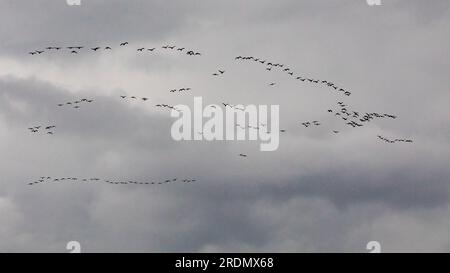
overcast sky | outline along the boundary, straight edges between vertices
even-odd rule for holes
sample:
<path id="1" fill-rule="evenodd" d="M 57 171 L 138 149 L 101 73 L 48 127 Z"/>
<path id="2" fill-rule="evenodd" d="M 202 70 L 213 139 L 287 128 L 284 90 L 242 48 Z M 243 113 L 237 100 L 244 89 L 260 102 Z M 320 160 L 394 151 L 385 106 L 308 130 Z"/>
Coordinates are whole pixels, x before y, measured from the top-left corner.
<path id="1" fill-rule="evenodd" d="M 0 252 L 64 252 L 67 241 L 78 240 L 85 252 L 247 251 L 282 252 L 338 251 L 365 252 L 367 242 L 374 240 L 381 242 L 383 251 L 450 251 L 450 116 L 449 103 L 450 1 L 384 0 L 382 6 L 371 7 L 363 0 L 298 0 L 156 1 L 82 0 L 82 6 L 68 6 L 64 0 L 0 0 Z M 159 103 L 192 105 L 194 96 L 202 96 L 205 103 L 262 104 L 280 104 L 280 126 L 288 131 L 280 135 L 280 148 L 273 152 L 260 152 L 258 142 L 237 141 L 221 142 L 192 141 L 178 142 L 171 139 L 170 128 L 174 120 L 168 111 L 154 107 Z M 196 183 L 151 186 L 68 183 L 26 184 L 41 176 L 148 181 L 178 177 L 198 179 Z M 259 57 L 289 66 L 297 74 L 331 81 L 353 92 L 350 98 L 323 86 L 299 82 L 279 71 L 266 71 L 264 65 L 233 60 L 238 55 Z M 336 101 L 342 101 L 361 112 L 377 112 L 398 115 L 397 119 L 377 120 L 355 130 L 329 115 L 326 110 L 337 108 Z M 27 52 L 53 46 L 112 46 L 111 52 L 83 50 L 77 56 L 65 50 L 32 56 Z M 201 52 L 202 56 L 194 57 L 162 49 L 167 43 Z M 77 110 L 56 104 L 87 97 L 96 101 Z M 26 128 L 39 125 L 56 125 L 55 135 L 33 134 Z M 413 144 L 387 144 L 377 139 L 377 135 L 415 140 Z M 120 95 L 148 97 L 148 102 L 132 102 L 120 99 Z M 300 122 L 320 119 L 321 126 L 305 129 Z M 173 94 L 167 90 L 191 86 L 191 92 Z M 157 48 L 153 53 L 135 51 L 138 47 Z M 219 68 L 227 71 L 220 77 L 212 76 Z M 126 47 L 118 47 L 124 41 L 130 42 Z"/>

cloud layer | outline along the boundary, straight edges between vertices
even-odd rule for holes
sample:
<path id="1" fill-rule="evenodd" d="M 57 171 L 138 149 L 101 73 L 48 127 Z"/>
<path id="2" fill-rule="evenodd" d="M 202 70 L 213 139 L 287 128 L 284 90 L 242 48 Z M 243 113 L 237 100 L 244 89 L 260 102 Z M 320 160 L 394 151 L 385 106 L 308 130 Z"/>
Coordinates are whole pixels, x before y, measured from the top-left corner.
<path id="1" fill-rule="evenodd" d="M 83 1 L 81 7 L 69 7 L 62 1 L 5 1 L 0 2 L 0 34 L 3 38 L 0 45 L 0 185 L 0 252 L 64 252 L 67 241 L 78 240 L 86 252 L 217 251 L 245 251 L 320 252 L 341 251 L 364 252 L 367 241 L 378 240 L 384 251 L 450 251 L 449 221 L 450 133 L 448 60 L 450 4 L 446 1 L 389 1 L 380 7 L 370 7 L 363 1 L 213 1 Z M 159 103 L 192 105 L 193 96 L 202 96 L 205 103 L 260 104 L 280 104 L 280 126 L 287 131 L 281 135 L 279 151 L 261 153 L 257 142 L 174 142 L 170 136 L 171 119 L 168 111 L 154 107 Z M 196 178 L 198 183 L 162 185 L 156 187 L 66 183 L 26 186 L 39 176 L 101 177 L 105 179 L 152 180 L 180 177 Z M 352 96 L 346 97 L 319 86 L 300 82 L 280 72 L 269 72 L 261 65 L 233 60 L 237 55 L 254 56 L 286 64 L 297 74 L 329 80 L 352 91 Z M 341 100 L 362 112 L 392 113 L 399 117 L 395 120 L 380 120 L 354 130 L 326 113 Z M 30 56 L 28 51 L 45 48 L 50 45 L 112 46 L 113 51 L 96 53 L 85 50 L 75 57 L 66 51 Z M 162 50 L 164 44 L 174 44 L 203 52 L 199 58 Z M 379 141 L 377 135 L 415 139 L 412 145 L 389 145 Z M 30 134 L 28 126 L 56 125 L 55 135 Z M 56 105 L 83 98 L 95 99 L 93 103 L 76 109 Z M 148 102 L 133 102 L 121 99 L 120 95 L 150 97 Z M 306 120 L 320 120 L 324 125 L 311 129 L 300 125 Z M 191 93 L 169 93 L 170 88 L 192 87 Z M 140 47 L 157 47 L 155 53 L 141 54 L 135 50 Z M 211 76 L 219 69 L 227 70 L 222 78 Z M 118 47 L 122 41 L 129 41 L 129 47 Z M 238 158 L 239 153 L 249 154 L 247 159 Z"/>

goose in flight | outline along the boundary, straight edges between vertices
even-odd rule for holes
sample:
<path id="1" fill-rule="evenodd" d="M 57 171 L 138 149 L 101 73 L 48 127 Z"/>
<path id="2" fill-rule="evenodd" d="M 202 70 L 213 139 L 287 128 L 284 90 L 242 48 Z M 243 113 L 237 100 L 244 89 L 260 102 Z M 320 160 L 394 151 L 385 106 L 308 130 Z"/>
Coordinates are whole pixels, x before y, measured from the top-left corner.
<path id="1" fill-rule="evenodd" d="M 123 42 L 119 45 L 122 46 L 124 46 L 130 44 L 127 42 Z"/>

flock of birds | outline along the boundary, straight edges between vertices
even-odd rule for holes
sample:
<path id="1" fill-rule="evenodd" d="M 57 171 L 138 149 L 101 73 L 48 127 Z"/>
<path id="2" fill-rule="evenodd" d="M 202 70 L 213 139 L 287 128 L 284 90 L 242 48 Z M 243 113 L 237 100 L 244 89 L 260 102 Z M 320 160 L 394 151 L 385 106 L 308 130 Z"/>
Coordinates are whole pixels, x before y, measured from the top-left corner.
<path id="1" fill-rule="evenodd" d="M 265 65 L 265 69 L 268 71 L 273 71 L 271 70 L 277 69 L 283 72 L 297 80 L 314 84 L 320 84 L 330 88 L 338 92 L 340 92 L 347 96 L 351 96 L 351 92 L 343 88 L 339 87 L 332 82 L 327 80 L 313 79 L 315 78 L 300 75 L 296 74 L 292 69 L 281 63 L 277 63 L 265 60 L 266 59 L 250 56 L 237 56 L 234 60 L 247 61 L 253 61 L 253 62 L 261 65 Z M 268 85 L 273 86 L 277 83 L 271 83 Z"/>
<path id="2" fill-rule="evenodd" d="M 135 181 L 127 180 L 129 181 L 119 180 L 108 180 L 97 178 L 85 178 L 69 177 L 53 178 L 49 176 L 43 176 L 33 181 L 28 183 L 29 186 L 46 183 L 56 183 L 73 182 L 84 183 L 82 182 L 95 183 L 104 183 L 114 185 L 159 185 L 172 183 L 192 183 L 198 181 L 195 179 L 182 179 L 176 178 L 168 179 L 157 181 L 149 181 L 143 182 Z"/>
<path id="3" fill-rule="evenodd" d="M 237 56 L 234 60 L 252 62 L 264 66 L 266 71 L 280 71 L 285 73 L 292 78 L 301 82 L 314 84 L 326 87 L 331 89 L 346 96 L 353 94 L 348 90 L 337 85 L 331 81 L 327 80 L 319 79 L 296 74 L 292 69 L 285 64 L 271 61 L 265 59 L 252 56 Z M 362 127 L 367 123 L 375 119 L 383 119 L 385 118 L 396 119 L 396 115 L 373 112 L 363 112 L 352 109 L 342 101 L 338 101 L 336 109 L 328 109 L 328 113 L 339 119 L 352 128 Z M 76 181 L 85 182 L 101 182 L 118 185 L 134 184 L 145 185 L 156 185 L 177 182 L 189 183 L 197 181 L 193 179 L 168 179 L 163 181 L 155 182 L 119 181 L 107 180 L 103 180 L 96 178 L 85 178 L 81 179 L 68 177 L 62 178 L 43 177 L 33 182 L 29 183 L 29 185 L 51 182 Z M 29 55 L 40 55 L 47 52 L 53 52 L 62 51 L 66 49 L 72 54 L 77 54 L 84 49 L 94 52 L 101 51 L 108 51 L 112 50 L 112 46 L 97 46 L 93 47 L 77 46 L 70 46 L 66 47 L 58 46 L 49 46 L 44 49 L 30 51 Z M 190 56 L 202 56 L 200 52 L 173 45 L 162 45 L 161 50 L 171 50 L 182 53 L 183 52 Z M 58 104 L 59 107 L 72 107 L 78 110 L 82 105 L 92 103 L 93 99 L 82 98 L 78 100 Z M 53 135 L 55 126 L 36 126 L 28 128 L 32 133 L 41 132 L 43 128 L 46 134 Z M 391 144 L 399 142 L 406 143 L 412 143 L 413 141 L 409 139 L 389 139 L 379 135 L 378 139 Z M 237 127 L 244 130 L 251 129 L 259 130 L 264 128 L 267 130 L 266 124 L 261 124 L 257 126 L 245 125 L 237 125 Z M 300 124 L 306 128 L 310 128 L 322 125 L 323 124 L 315 119 L 314 121 L 305 121 Z M 144 97 L 121 95 L 120 98 L 126 100 L 148 101 L 150 98 Z M 170 93 L 178 93 L 192 91 L 191 86 L 169 90 Z M 175 106 L 167 104 L 156 104 L 155 107 L 178 111 Z M 136 52 L 153 52 L 158 49 L 155 47 L 149 48 L 143 47 L 136 48 Z M 237 110 L 244 111 L 245 109 L 232 104 L 223 102 L 222 104 L 225 108 L 229 107 Z M 215 77 L 223 76 L 227 70 L 219 69 L 211 75 Z M 130 44 L 127 42 L 121 42 L 118 47 L 124 47 Z M 248 154 L 240 153 L 238 157 L 247 158 Z M 268 86 L 273 87 L 278 84 L 272 81 Z M 335 135 L 341 132 L 338 130 L 331 130 Z M 280 129 L 281 134 L 287 131 L 284 129 Z M 203 132 L 198 133 L 203 135 Z"/>
<path id="4" fill-rule="evenodd" d="M 362 113 L 358 111 L 351 109 L 345 103 L 341 101 L 337 103 L 339 109 L 328 109 L 328 113 L 332 114 L 336 117 L 342 120 L 349 126 L 355 128 L 359 127 L 363 127 L 365 123 L 371 122 L 375 119 L 383 119 L 387 118 L 396 120 L 397 116 L 390 114 L 373 112 L 369 113 L 368 112 Z"/>
<path id="5" fill-rule="evenodd" d="M 399 142 L 412 143 L 413 141 L 414 140 L 406 139 L 394 139 L 392 140 L 382 136 L 378 135 L 378 138 L 383 141 L 387 143 L 393 144 L 394 143 Z"/>
<path id="6" fill-rule="evenodd" d="M 56 126 L 52 125 L 45 126 L 39 125 L 37 126 L 29 127 L 28 130 L 32 133 L 40 133 L 38 132 L 44 133 L 48 135 L 53 135 L 54 133 L 54 128 L 55 130 Z"/>
<path id="7" fill-rule="evenodd" d="M 337 86 L 333 81 L 317 79 L 296 74 L 292 69 L 285 64 L 269 61 L 265 59 L 252 56 L 237 56 L 234 60 L 245 61 L 252 61 L 258 64 L 265 65 L 265 69 L 268 71 L 272 71 L 276 69 L 283 72 L 297 80 L 314 84 L 320 84 L 330 88 L 337 92 L 341 93 L 346 96 L 350 96 L 352 93 L 347 89 Z M 343 101 L 338 102 L 339 109 L 335 110 L 329 109 L 328 112 L 345 121 L 345 124 L 354 128 L 363 127 L 365 122 L 367 123 L 375 119 L 381 119 L 385 118 L 396 119 L 396 115 L 373 112 L 369 113 L 367 112 L 363 113 L 349 108 Z M 411 143 L 414 141 L 407 139 L 399 139 L 391 140 L 383 138 L 383 140 L 389 143 L 403 142 L 406 143 Z M 318 121 L 305 121 L 307 122 L 300 123 L 307 128 L 311 126 L 318 126 L 322 124 Z M 337 134 L 341 131 L 336 130 L 332 130 L 333 134 Z M 271 82 L 268 86 L 275 86 L 276 82 Z M 228 104 L 223 105 L 233 107 L 232 105 Z M 243 109 L 236 108 L 239 110 L 245 110 Z"/>
<path id="8" fill-rule="evenodd" d="M 28 52 L 28 54 L 34 56 L 40 55 L 44 53 L 55 52 L 59 52 L 67 49 L 70 54 L 78 54 L 84 49 L 89 50 L 93 52 L 105 51 L 109 51 L 113 50 L 111 46 L 97 46 L 93 47 L 79 46 L 69 46 L 65 47 L 59 46 L 49 46 L 44 49 L 39 49 Z M 160 48 L 162 49 L 169 50 L 173 50 L 177 52 L 186 52 L 186 55 L 191 56 L 200 56 L 203 54 L 197 51 L 190 50 L 185 47 L 180 47 L 173 45 L 165 45 Z M 141 52 L 152 52 L 156 50 L 156 47 L 148 48 L 144 47 L 140 47 L 135 50 Z M 129 45 L 129 42 L 121 42 L 118 47 L 124 47 Z"/>
<path id="9" fill-rule="evenodd" d="M 140 100 L 144 101 L 144 102 L 150 99 L 146 97 L 142 97 L 130 96 L 129 97 L 125 95 L 121 95 L 120 97 L 125 100 L 125 99 Z"/>
<path id="10" fill-rule="evenodd" d="M 83 104 L 87 103 L 91 103 L 95 100 L 91 99 L 89 99 L 84 98 L 71 102 L 60 103 L 59 102 L 58 107 L 65 107 L 63 106 L 69 107 L 73 107 L 75 109 L 79 109 Z"/>
<path id="11" fill-rule="evenodd" d="M 184 87 L 186 88 L 174 89 L 169 90 L 170 93 L 181 92 L 186 92 L 191 90 L 191 88 L 189 87 Z"/>
<path id="12" fill-rule="evenodd" d="M 259 126 L 245 125 L 237 124 L 234 126 L 242 130 L 252 129 L 253 130 L 261 130 L 265 128 L 267 133 L 269 133 L 272 131 L 268 130 L 268 129 L 266 124 L 260 124 Z M 279 131 L 280 133 L 284 133 L 288 130 L 284 129 L 280 129 Z"/>

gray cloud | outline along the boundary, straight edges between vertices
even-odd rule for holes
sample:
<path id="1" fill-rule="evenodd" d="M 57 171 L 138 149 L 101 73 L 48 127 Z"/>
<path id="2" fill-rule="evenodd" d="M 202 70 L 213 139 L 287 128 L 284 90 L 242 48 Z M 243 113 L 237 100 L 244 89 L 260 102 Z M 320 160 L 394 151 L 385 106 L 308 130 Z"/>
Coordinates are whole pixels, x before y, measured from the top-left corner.
<path id="1" fill-rule="evenodd" d="M 0 251 L 63 252 L 67 241 L 79 240 L 85 251 L 322 251 L 348 251 L 363 252 L 368 241 L 379 240 L 385 251 L 449 251 L 448 221 L 449 201 L 449 157 L 448 72 L 450 68 L 445 55 L 450 45 L 447 1 L 386 1 L 382 7 L 370 7 L 363 1 L 221 1 L 84 1 L 82 7 L 69 7 L 62 1 L 2 1 L 0 15 L 2 41 L 0 45 L 0 173 Z M 170 136 L 171 119 L 168 112 L 154 108 L 155 103 L 192 104 L 192 96 L 202 96 L 206 103 L 280 104 L 281 126 L 288 131 L 281 135 L 280 150 L 261 154 L 255 142 L 174 142 Z M 64 184 L 50 184 L 28 187 L 26 182 L 44 176 L 100 177 L 105 179 L 154 180 L 176 177 L 196 178 L 199 182 L 188 185 L 173 184 L 154 187 Z M 268 72 L 258 64 L 233 61 L 236 55 L 252 55 L 286 64 L 298 74 L 332 81 L 352 91 L 352 97 L 339 96 L 326 88 L 300 83 L 280 72 Z M 397 114 L 399 119 L 375 121 L 365 127 L 353 130 L 328 115 L 327 110 L 341 100 L 362 112 L 379 112 Z M 113 44 L 112 53 L 81 52 L 80 56 L 47 52 L 41 56 L 28 56 L 26 52 L 52 44 L 70 45 L 79 43 L 88 46 Z M 167 43 L 198 49 L 204 54 L 198 58 L 164 52 L 159 46 Z M 27 127 L 39 124 L 57 125 L 54 136 L 29 134 Z M 77 110 L 57 107 L 57 103 L 92 97 L 94 102 Z M 376 140 L 378 134 L 394 138 L 413 138 L 414 144 L 387 145 Z M 150 97 L 146 103 L 130 103 L 119 98 L 121 94 Z M 141 45 L 158 47 L 153 55 L 138 55 L 135 49 Z M 320 120 L 324 126 L 312 129 L 303 128 L 300 123 L 307 120 Z M 192 93 L 173 95 L 168 89 L 192 86 Z M 210 77 L 218 68 L 228 71 L 220 78 Z M 131 45 L 117 50 L 117 44 L 126 39 Z M 246 160 L 236 156 L 242 151 L 250 155 Z M 330 130 L 340 130 L 341 134 L 333 135 Z M 267 86 L 271 82 L 278 83 L 274 88 Z"/>

